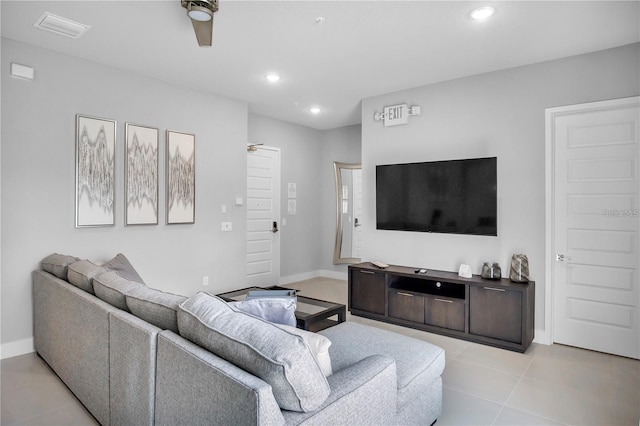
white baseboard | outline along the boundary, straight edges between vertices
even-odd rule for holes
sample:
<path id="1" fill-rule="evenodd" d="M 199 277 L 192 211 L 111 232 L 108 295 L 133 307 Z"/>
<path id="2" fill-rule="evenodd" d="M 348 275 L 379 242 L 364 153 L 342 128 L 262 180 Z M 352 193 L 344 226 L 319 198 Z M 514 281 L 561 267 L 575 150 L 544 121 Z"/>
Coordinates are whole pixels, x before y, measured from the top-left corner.
<path id="1" fill-rule="evenodd" d="M 35 352 L 34 343 L 33 338 L 28 338 L 23 340 L 2 344 L 0 347 L 0 359 L 4 359 L 9 358 L 16 356 L 25 354 Z"/>
<path id="2" fill-rule="evenodd" d="M 306 273 L 284 276 L 279 278 L 279 285 L 285 285 L 297 282 L 315 278 L 319 277 L 323 277 L 342 280 L 347 280 L 347 272 L 342 272 L 326 270 L 315 270 L 317 271 L 306 272 Z"/>

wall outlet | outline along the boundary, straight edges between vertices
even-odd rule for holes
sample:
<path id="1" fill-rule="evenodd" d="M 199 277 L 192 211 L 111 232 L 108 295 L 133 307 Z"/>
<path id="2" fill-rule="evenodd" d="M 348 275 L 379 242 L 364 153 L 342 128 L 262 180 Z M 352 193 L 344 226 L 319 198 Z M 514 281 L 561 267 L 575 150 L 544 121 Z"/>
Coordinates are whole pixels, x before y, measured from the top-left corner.
<path id="1" fill-rule="evenodd" d="M 209 284 L 209 277 L 207 276 L 203 276 L 203 281 L 202 279 L 203 285 L 204 286 L 208 286 Z"/>
<path id="2" fill-rule="evenodd" d="M 229 232 L 232 231 L 232 222 L 222 222 L 221 227 L 221 231 L 225 232 Z"/>

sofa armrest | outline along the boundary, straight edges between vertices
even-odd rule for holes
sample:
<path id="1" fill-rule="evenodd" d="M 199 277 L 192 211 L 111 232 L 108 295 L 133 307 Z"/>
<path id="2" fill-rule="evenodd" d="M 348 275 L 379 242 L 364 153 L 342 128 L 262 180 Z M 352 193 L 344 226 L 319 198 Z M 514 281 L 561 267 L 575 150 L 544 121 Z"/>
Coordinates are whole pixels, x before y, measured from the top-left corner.
<path id="1" fill-rule="evenodd" d="M 206 424 L 261 425 L 283 425 L 284 421 L 279 407 L 273 395 L 271 386 L 260 379 L 174 333 L 167 330 L 158 334 L 156 370 L 156 393 L 155 424 L 160 426 L 181 424 L 202 425 Z"/>
<path id="2" fill-rule="evenodd" d="M 331 389 L 331 393 L 327 400 L 315 411 L 306 413 L 283 411 L 283 415 L 287 424 L 322 425 L 329 424 L 333 425 L 376 424 L 391 424 L 395 422 L 396 414 L 397 389 L 396 365 L 394 360 L 380 355 L 372 355 L 338 372 L 327 378 Z"/>
<path id="3" fill-rule="evenodd" d="M 154 419 L 157 334 L 163 330 L 124 311 L 114 311 L 109 314 L 110 392 L 110 423 L 116 425 L 154 425 Z"/>

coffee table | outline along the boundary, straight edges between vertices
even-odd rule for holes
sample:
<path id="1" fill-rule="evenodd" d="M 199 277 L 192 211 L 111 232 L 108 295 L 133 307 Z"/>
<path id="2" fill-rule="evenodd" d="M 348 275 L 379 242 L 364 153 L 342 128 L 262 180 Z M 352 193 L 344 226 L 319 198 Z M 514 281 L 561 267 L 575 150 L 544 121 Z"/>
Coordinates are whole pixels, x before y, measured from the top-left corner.
<path id="1" fill-rule="evenodd" d="M 297 295 L 297 304 L 295 314 L 298 328 L 314 332 L 322 330 L 345 321 L 346 317 L 346 309 L 345 305 L 303 296 Z M 241 301 L 245 300 L 248 292 L 252 290 L 279 289 L 286 289 L 282 287 L 275 286 L 266 288 L 256 287 L 250 287 L 216 295 L 227 302 L 232 301 Z"/>

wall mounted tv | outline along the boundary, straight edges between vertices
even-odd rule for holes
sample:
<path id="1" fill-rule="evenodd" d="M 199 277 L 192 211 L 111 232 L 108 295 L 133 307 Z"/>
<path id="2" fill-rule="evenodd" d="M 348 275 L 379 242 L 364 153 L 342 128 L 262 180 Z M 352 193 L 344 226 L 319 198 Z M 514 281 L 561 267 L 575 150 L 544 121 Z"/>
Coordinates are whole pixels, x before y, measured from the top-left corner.
<path id="1" fill-rule="evenodd" d="M 377 229 L 477 235 L 497 236 L 497 157 L 482 158 L 376 166 L 376 213 Z"/>

